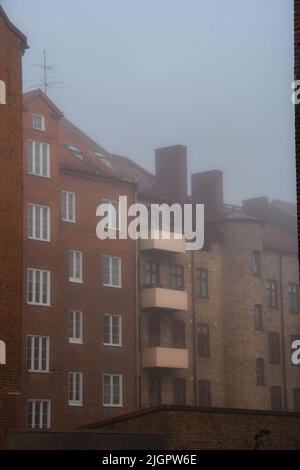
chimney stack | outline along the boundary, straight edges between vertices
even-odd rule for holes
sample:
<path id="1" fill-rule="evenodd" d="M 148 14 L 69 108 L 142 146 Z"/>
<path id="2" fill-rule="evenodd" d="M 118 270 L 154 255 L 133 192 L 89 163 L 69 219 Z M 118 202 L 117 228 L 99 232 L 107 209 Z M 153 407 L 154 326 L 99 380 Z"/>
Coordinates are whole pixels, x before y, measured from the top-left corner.
<path id="1" fill-rule="evenodd" d="M 186 146 L 180 145 L 176 145 L 157 149 L 155 151 L 155 164 L 157 184 L 166 191 L 172 200 L 180 202 L 185 200 L 187 196 L 187 151 Z"/>
<path id="2" fill-rule="evenodd" d="M 223 212 L 224 201 L 223 200 L 223 175 L 222 171 L 218 170 L 210 170 L 212 171 L 201 172 L 192 174 L 192 203 L 204 204 L 206 208 L 213 212 L 214 215 L 221 215 Z"/>
<path id="3" fill-rule="evenodd" d="M 266 221 L 267 220 L 269 204 L 268 197 L 258 197 L 254 198 L 243 200 L 243 212 L 248 215 L 262 221 Z"/>

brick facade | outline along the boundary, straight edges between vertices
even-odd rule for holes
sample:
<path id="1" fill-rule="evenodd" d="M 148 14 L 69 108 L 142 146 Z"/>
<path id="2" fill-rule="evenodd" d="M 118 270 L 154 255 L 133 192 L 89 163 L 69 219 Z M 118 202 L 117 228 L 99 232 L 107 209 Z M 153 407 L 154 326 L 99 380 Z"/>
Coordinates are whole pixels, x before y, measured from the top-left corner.
<path id="1" fill-rule="evenodd" d="M 20 392 L 20 360 L 21 326 L 22 274 L 22 93 L 22 83 L 21 60 L 26 44 L 26 38 L 10 22 L 0 5 L 0 79 L 5 85 L 6 102 L 0 105 L 0 246 L 0 340 L 6 344 L 6 364 L 0 364 L 0 448 L 5 445 L 7 426 L 7 395 Z"/>

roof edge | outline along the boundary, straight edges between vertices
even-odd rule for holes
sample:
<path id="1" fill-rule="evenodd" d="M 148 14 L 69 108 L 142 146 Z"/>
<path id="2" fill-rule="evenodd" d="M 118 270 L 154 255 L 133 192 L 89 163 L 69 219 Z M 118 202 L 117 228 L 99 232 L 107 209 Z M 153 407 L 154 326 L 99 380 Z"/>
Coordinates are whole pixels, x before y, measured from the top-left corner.
<path id="1" fill-rule="evenodd" d="M 2 16 L 5 22 L 10 29 L 24 42 L 25 48 L 25 49 L 29 48 L 29 47 L 27 43 L 27 37 L 11 22 L 2 6 L 0 4 L 0 16 Z"/>

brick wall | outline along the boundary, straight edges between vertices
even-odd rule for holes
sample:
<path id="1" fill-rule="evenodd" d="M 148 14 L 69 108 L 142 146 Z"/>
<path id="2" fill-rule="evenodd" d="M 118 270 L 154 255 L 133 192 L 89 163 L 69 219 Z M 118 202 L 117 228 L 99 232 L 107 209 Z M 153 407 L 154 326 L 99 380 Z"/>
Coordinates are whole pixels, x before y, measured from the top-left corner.
<path id="1" fill-rule="evenodd" d="M 20 356 L 21 322 L 22 282 L 22 103 L 21 58 L 23 54 L 25 45 L 25 38 L 14 27 L 9 21 L 0 6 L 0 79 L 6 83 L 6 104 L 0 105 L 0 255 L 0 339 L 6 343 L 7 356 L 5 365 L 0 365 L 0 448 L 4 446 L 7 426 L 7 393 L 13 393 L 19 391 L 20 383 Z"/>

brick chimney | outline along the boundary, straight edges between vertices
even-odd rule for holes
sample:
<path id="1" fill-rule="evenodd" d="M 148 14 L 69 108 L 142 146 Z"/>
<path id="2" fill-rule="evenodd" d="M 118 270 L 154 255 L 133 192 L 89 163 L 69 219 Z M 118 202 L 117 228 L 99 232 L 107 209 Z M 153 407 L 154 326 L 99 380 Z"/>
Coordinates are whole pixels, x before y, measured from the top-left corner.
<path id="1" fill-rule="evenodd" d="M 176 145 L 157 149 L 155 151 L 155 165 L 157 184 L 166 191 L 172 200 L 177 201 L 184 201 L 187 196 L 187 151 L 186 146 L 180 145 Z"/>
<path id="2" fill-rule="evenodd" d="M 266 221 L 268 216 L 268 212 L 269 204 L 268 197 L 257 197 L 255 198 L 254 198 L 243 200 L 243 212 L 248 215 L 263 221 Z"/>
<path id="3" fill-rule="evenodd" d="M 212 171 L 201 172 L 192 174 L 192 199 L 193 203 L 202 203 L 211 211 L 216 215 L 221 215 L 223 212 L 223 207 L 224 203 L 223 198 L 223 175 L 222 171 L 218 170 L 210 170 Z"/>

